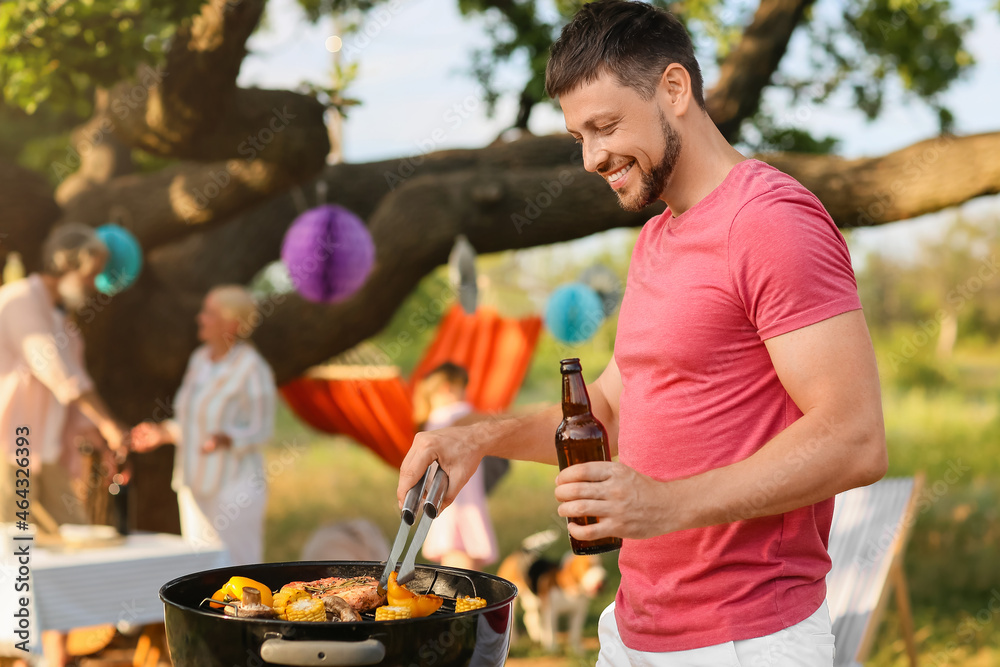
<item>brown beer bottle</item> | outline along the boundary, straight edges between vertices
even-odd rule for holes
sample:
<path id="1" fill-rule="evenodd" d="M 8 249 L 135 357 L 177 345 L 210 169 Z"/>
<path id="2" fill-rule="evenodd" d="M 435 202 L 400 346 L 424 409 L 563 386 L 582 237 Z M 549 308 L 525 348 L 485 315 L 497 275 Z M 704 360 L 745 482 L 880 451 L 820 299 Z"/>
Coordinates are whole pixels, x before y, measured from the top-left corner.
<path id="1" fill-rule="evenodd" d="M 592 461 L 611 461 L 611 456 L 606 428 L 593 416 L 589 396 L 582 375 L 579 358 L 561 360 L 563 420 L 556 431 L 555 440 L 560 470 L 575 464 Z M 608 537 L 591 541 L 580 541 L 569 536 L 573 552 L 581 555 L 596 554 L 619 549 L 622 545 L 622 538 Z M 599 522 L 596 517 L 574 517 L 567 520 L 581 525 L 588 525 Z"/>

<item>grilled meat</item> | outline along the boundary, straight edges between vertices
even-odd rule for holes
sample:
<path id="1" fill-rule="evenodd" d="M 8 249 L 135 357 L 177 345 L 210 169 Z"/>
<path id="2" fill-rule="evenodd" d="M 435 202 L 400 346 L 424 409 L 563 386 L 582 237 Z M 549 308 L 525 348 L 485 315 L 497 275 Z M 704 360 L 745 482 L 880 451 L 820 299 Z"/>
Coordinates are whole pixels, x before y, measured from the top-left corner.
<path id="1" fill-rule="evenodd" d="M 349 578 L 331 577 L 308 582 L 293 582 L 285 585 L 284 588 L 294 588 L 304 590 L 314 597 L 323 599 L 334 596 L 343 600 L 359 613 L 372 610 L 385 603 L 385 596 L 378 593 L 378 580 L 372 577 L 362 576 Z M 337 603 L 330 603 L 326 608 L 331 611 L 330 607 Z"/>

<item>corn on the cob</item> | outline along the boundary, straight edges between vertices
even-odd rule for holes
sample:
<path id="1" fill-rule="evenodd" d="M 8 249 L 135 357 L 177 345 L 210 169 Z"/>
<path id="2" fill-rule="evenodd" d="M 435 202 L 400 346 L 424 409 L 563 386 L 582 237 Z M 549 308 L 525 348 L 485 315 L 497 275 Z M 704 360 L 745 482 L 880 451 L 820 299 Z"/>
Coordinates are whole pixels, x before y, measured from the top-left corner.
<path id="1" fill-rule="evenodd" d="M 376 608 L 375 617 L 376 621 L 395 620 L 406 619 L 411 617 L 411 611 L 408 607 L 384 606 Z"/>
<path id="2" fill-rule="evenodd" d="M 470 597 L 464 596 L 456 599 L 456 612 L 461 613 L 485 607 L 487 603 L 485 599 L 478 597 Z"/>
<path id="3" fill-rule="evenodd" d="M 283 588 L 281 591 L 273 596 L 273 608 L 280 619 L 284 620 L 288 620 L 286 613 L 286 609 L 289 604 L 297 600 L 311 598 L 308 593 L 300 589 L 291 589 Z"/>
<path id="4" fill-rule="evenodd" d="M 322 600 L 309 597 L 297 599 L 288 603 L 285 608 L 285 619 L 291 621 L 298 621 L 319 622 L 326 621 L 326 612 Z"/>

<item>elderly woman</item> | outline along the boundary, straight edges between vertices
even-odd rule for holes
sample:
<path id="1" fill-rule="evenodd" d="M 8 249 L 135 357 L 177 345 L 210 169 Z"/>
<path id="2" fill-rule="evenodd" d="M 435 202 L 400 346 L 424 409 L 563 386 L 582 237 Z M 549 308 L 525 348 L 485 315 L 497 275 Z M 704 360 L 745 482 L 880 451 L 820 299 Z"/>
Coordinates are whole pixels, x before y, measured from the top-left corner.
<path id="1" fill-rule="evenodd" d="M 273 433 L 276 390 L 271 368 L 247 339 L 259 318 L 253 297 L 242 286 L 220 286 L 209 292 L 197 317 L 199 338 L 204 344 L 194 351 L 174 402 L 174 418 L 158 424 L 146 422 L 132 430 L 132 445 L 136 451 L 147 451 L 172 441 L 176 446 L 173 486 L 178 496 L 182 535 L 196 544 L 223 543 L 235 564 L 259 563 L 263 556 L 263 531 L 267 494 L 262 449 Z"/>

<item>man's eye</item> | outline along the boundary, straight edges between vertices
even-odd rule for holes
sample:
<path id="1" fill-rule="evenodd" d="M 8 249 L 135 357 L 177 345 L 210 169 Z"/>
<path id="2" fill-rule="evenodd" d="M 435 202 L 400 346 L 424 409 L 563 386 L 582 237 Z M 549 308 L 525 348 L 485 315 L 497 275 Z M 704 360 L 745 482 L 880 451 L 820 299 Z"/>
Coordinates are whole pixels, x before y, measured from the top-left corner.
<path id="1" fill-rule="evenodd" d="M 577 145 L 582 145 L 583 143 L 582 137 L 575 137 L 574 140 Z"/>

